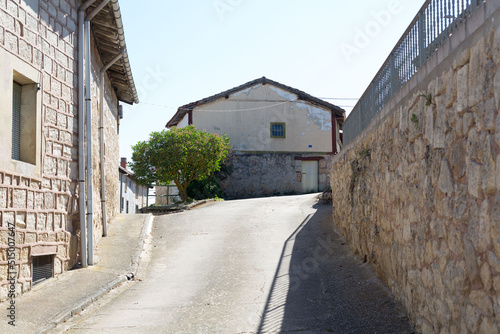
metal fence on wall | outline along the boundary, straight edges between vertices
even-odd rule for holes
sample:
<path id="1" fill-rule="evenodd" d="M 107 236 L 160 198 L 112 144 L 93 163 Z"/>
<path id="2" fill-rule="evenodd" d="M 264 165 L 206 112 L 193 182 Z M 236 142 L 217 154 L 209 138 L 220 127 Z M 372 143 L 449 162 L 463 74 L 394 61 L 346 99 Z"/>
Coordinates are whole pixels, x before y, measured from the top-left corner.
<path id="1" fill-rule="evenodd" d="M 353 140 L 370 122 L 373 118 L 399 90 L 403 84 L 409 80 L 425 62 L 462 23 L 486 0 L 427 0 L 397 44 L 348 117 L 343 126 L 344 146 Z"/>

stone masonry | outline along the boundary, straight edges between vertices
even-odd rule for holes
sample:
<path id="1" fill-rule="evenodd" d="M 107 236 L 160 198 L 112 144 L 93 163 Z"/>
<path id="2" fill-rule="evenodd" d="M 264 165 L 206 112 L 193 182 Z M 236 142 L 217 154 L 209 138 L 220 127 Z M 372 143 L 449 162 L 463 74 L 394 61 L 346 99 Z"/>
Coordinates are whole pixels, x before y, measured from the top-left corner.
<path id="1" fill-rule="evenodd" d="M 297 153 L 271 153 L 259 154 L 241 153 L 235 152 L 229 159 L 229 163 L 232 167 L 233 172 L 229 177 L 221 182 L 222 187 L 225 195 L 230 198 L 243 198 L 300 193 L 302 192 L 301 183 L 302 176 L 301 171 L 302 162 L 299 158 L 304 158 L 310 155 Z M 322 159 L 318 160 L 318 175 L 319 191 L 324 191 L 329 187 L 330 179 L 331 155 L 321 155 Z"/>
<path id="2" fill-rule="evenodd" d="M 349 242 L 352 249 L 374 266 L 378 274 L 406 308 L 418 331 L 424 333 L 498 333 L 500 329 L 500 43 L 500 10 L 491 2 L 484 7 L 452 36 L 449 43 L 429 60 L 427 65 L 408 82 L 392 103 L 382 110 L 367 129 L 334 158 L 332 179 L 334 220 Z"/>
<path id="3" fill-rule="evenodd" d="M 7 270 L 7 240 L 9 223 L 16 223 L 16 240 L 17 294 L 29 290 L 32 285 L 32 253 L 38 246 L 56 250 L 54 260 L 54 273 L 59 274 L 76 264 L 79 256 L 79 237 L 80 233 L 78 199 L 78 151 L 77 66 L 77 10 L 81 1 L 73 0 L 42 0 L 38 1 L 0 0 L 0 47 L 29 64 L 40 71 L 40 85 L 42 92 L 42 161 L 40 178 L 29 177 L 10 171 L 0 170 L 0 301 L 5 300 L 8 291 Z M 108 211 L 107 217 L 111 218 L 117 211 L 118 169 L 117 99 L 107 79 L 105 85 L 106 172 Z M 92 69 L 93 125 L 94 205 L 95 245 L 101 236 L 100 185 L 98 127 L 98 72 L 102 65 L 94 47 Z"/>

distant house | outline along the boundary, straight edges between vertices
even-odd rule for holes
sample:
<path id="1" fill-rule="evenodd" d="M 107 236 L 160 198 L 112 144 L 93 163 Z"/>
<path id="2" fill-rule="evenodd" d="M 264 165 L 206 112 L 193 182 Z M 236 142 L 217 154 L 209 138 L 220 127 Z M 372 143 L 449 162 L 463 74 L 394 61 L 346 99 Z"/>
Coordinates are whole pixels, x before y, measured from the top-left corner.
<path id="1" fill-rule="evenodd" d="M 167 129 L 174 126 L 182 127 L 192 124 L 199 129 L 212 133 L 227 133 L 234 150 L 230 162 L 233 166 L 233 174 L 222 183 L 226 196 L 237 198 L 262 196 L 278 194 L 304 193 L 321 191 L 329 187 L 331 159 L 342 147 L 341 130 L 345 115 L 345 110 L 299 90 L 263 77 L 239 86 L 181 107 L 167 124 Z"/>
<path id="2" fill-rule="evenodd" d="M 148 187 L 138 184 L 134 177 L 133 173 L 127 169 L 127 163 L 126 158 L 121 158 L 121 163 L 119 167 L 119 186 L 118 190 L 119 192 L 118 196 L 119 202 L 119 213 L 129 214 L 130 213 L 138 213 L 139 210 L 147 206 Z"/>
<path id="3" fill-rule="evenodd" d="M 15 1 L 0 1 L 0 247 L 2 257 L 0 264 L 0 301 L 29 290 L 33 285 L 70 269 L 79 262 L 84 266 L 92 264 L 94 247 L 106 231 L 106 224 L 118 211 L 118 182 L 120 101 L 128 104 L 139 103 L 127 53 L 118 1 L 19 0 Z M 15 265 L 9 266 L 6 258 L 15 259 Z"/>

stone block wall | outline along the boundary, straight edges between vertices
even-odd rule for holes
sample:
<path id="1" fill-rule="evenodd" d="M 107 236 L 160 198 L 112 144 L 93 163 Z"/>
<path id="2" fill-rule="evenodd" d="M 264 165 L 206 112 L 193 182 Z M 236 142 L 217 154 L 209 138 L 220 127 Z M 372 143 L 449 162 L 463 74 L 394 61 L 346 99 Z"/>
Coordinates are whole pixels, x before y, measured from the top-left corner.
<path id="1" fill-rule="evenodd" d="M 418 331 L 424 333 L 498 333 L 500 329 L 500 43 L 500 10 L 490 1 L 487 7 L 482 7 L 478 13 L 452 37 L 404 87 L 392 102 L 382 110 L 367 129 L 334 158 L 332 176 L 334 221 L 349 242 L 352 249 L 373 265 L 379 275 L 406 308 Z"/>
<path id="2" fill-rule="evenodd" d="M 32 284 L 32 256 L 49 252 L 54 255 L 54 273 L 58 274 L 69 269 L 79 260 L 79 245 L 78 164 L 77 53 L 77 8 L 81 5 L 79 0 L 44 0 L 36 1 L 0 0 L 0 48 L 12 56 L 39 72 L 39 80 L 41 112 L 40 138 L 41 144 L 40 176 L 25 175 L 22 170 L 0 170 L 0 301 L 5 300 L 8 292 L 7 269 L 8 227 L 15 223 L 16 247 L 16 294 L 29 290 Z M 106 174 L 108 201 L 108 219 L 117 212 L 118 172 L 117 99 L 106 78 L 105 108 L 106 112 Z M 98 78 L 96 74 L 102 65 L 95 49 L 93 55 L 94 68 L 92 88 L 93 106 L 93 117 L 94 213 L 98 213 L 95 221 L 95 245 L 101 235 L 100 208 L 100 186 L 98 130 Z M 0 94 L 13 94 L 10 92 L 0 92 Z M 2 112 L 12 112 L 6 109 Z"/>
<path id="3" fill-rule="evenodd" d="M 302 176 L 301 171 L 302 161 L 299 159 L 312 156 L 311 154 L 289 153 L 263 153 L 257 154 L 235 152 L 229 159 L 229 164 L 232 165 L 233 172 L 229 177 L 221 182 L 222 187 L 225 195 L 230 198 L 245 198 L 298 193 L 302 192 L 301 180 Z M 321 155 L 321 159 L 318 162 L 318 167 L 319 191 L 326 190 L 330 184 L 331 155 Z"/>

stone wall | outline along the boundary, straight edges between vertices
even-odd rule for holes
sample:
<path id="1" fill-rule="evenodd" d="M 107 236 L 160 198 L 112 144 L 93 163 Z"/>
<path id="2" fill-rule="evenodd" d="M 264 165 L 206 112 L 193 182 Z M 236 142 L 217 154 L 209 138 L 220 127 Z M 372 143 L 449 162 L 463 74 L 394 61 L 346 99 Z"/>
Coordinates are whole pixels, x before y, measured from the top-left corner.
<path id="1" fill-rule="evenodd" d="M 29 290 L 32 284 L 32 256 L 48 253 L 54 254 L 54 273 L 58 274 L 71 268 L 78 261 L 79 249 L 78 167 L 78 117 L 76 84 L 78 76 L 77 69 L 77 10 L 81 1 L 69 0 L 12 1 L 0 1 L 0 49 L 10 57 L 20 59 L 23 63 L 39 73 L 38 84 L 40 88 L 41 120 L 38 130 L 41 143 L 41 159 L 38 176 L 27 175 L 21 170 L 0 169 L 0 300 L 6 299 L 8 290 L 7 271 L 8 224 L 15 224 L 16 244 L 16 294 Z M 106 174 L 108 201 L 108 219 L 117 212 L 118 174 L 118 142 L 116 113 L 117 99 L 106 78 Z M 94 240 L 97 242 L 101 235 L 100 208 L 98 125 L 98 94 L 96 73 L 102 65 L 95 50 L 93 54 L 94 67 L 92 88 L 93 116 L 94 211 L 96 215 Z M 11 112 L 11 106 L 0 111 Z M 11 94 L 11 92 L 0 92 L 0 94 Z"/>
<path id="2" fill-rule="evenodd" d="M 322 158 L 318 161 L 319 192 L 325 190 L 330 186 L 330 177 L 331 155 L 316 155 L 292 153 L 262 153 L 258 154 L 240 153 L 236 152 L 229 158 L 229 163 L 232 167 L 233 172 L 229 177 L 221 182 L 225 196 L 229 198 L 245 198 L 298 193 L 302 192 L 301 180 L 302 176 L 301 172 L 302 162 L 300 159 L 313 156 Z"/>
<path id="3" fill-rule="evenodd" d="M 500 44 L 500 12 L 498 3 L 488 2 L 472 18 L 455 33 L 450 39 L 404 87 L 363 133 L 334 158 L 332 173 L 334 221 L 349 242 L 352 249 L 373 265 L 379 275 L 406 308 L 418 331 L 424 333 L 497 333 L 500 329 Z"/>

